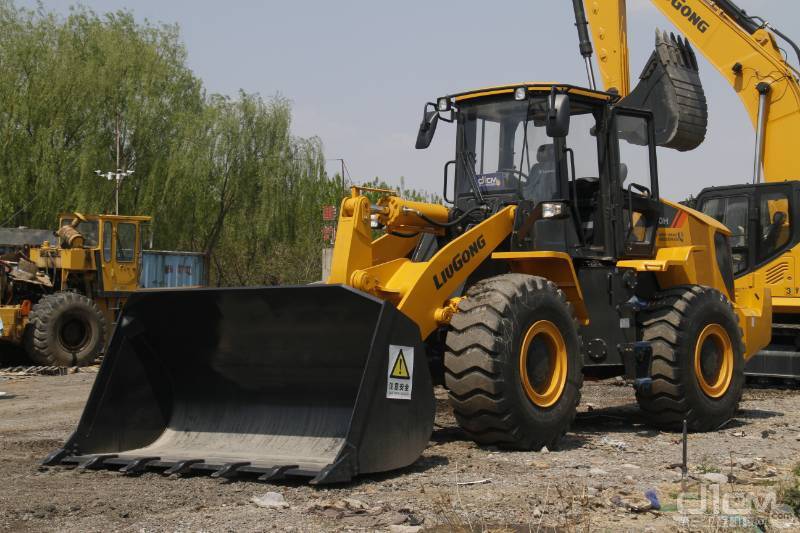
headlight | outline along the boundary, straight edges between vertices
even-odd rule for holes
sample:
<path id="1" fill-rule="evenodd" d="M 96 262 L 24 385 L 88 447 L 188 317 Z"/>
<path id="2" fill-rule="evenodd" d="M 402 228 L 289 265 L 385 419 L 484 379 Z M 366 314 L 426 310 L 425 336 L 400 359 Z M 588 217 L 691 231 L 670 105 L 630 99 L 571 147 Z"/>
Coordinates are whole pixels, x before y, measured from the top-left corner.
<path id="1" fill-rule="evenodd" d="M 528 95 L 528 91 L 526 87 L 518 87 L 514 92 L 514 96 L 515 100 L 520 101 L 524 100 L 526 99 Z"/>
<path id="2" fill-rule="evenodd" d="M 450 99 L 447 97 L 442 97 L 437 100 L 437 105 L 438 111 L 443 112 L 445 112 L 449 110 L 451 105 Z"/>
<path id="3" fill-rule="evenodd" d="M 549 218 L 558 218 L 564 214 L 565 207 L 563 203 L 542 203 L 542 218 L 546 219 Z"/>

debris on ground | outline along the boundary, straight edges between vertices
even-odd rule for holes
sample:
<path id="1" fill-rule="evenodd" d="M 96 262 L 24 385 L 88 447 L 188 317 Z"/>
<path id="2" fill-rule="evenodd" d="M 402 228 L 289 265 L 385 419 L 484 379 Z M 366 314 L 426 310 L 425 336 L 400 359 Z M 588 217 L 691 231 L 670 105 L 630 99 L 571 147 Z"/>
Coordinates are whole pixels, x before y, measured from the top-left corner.
<path id="1" fill-rule="evenodd" d="M 653 509 L 653 506 L 651 502 L 648 498 L 632 497 L 633 496 L 623 497 L 615 494 L 610 500 L 610 504 L 614 506 L 623 508 L 634 513 L 639 513 L 649 511 Z"/>
<path id="2" fill-rule="evenodd" d="M 482 479 L 473 481 L 457 482 L 456 484 L 460 486 L 478 485 L 483 484 L 491 483 L 491 479 L 486 478 L 488 479 Z"/>
<path id="3" fill-rule="evenodd" d="M 651 508 L 655 510 L 661 510 L 661 505 L 657 493 L 655 489 L 650 489 L 645 492 L 645 498 L 647 498 L 651 505 Z"/>
<path id="4" fill-rule="evenodd" d="M 268 492 L 261 495 L 251 497 L 250 501 L 259 507 L 268 508 L 289 508 L 289 505 L 282 494 L 275 492 Z"/>
<path id="5" fill-rule="evenodd" d="M 705 481 L 716 484 L 726 484 L 729 480 L 728 475 L 714 472 L 710 472 L 702 475 L 702 479 Z"/>

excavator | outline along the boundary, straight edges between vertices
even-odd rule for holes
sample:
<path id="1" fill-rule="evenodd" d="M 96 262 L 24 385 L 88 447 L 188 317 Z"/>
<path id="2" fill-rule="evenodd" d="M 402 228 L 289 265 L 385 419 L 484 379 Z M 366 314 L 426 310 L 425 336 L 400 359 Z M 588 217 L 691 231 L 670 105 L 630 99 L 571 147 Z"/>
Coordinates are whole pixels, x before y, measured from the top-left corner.
<path id="1" fill-rule="evenodd" d="M 745 362 L 769 343 L 772 309 L 767 289 L 735 289 L 730 229 L 710 216 L 660 197 L 656 146 L 688 147 L 706 135 L 690 100 L 660 98 L 684 76 L 695 101 L 704 98 L 685 47 L 662 41 L 646 83 L 653 96 L 629 105 L 616 93 L 558 83 L 526 82 L 452 93 L 425 104 L 415 148 L 428 149 L 441 122 L 455 128 L 453 159 L 443 165 L 443 204 L 409 201 L 391 191 L 354 186 L 341 203 L 330 275 L 324 284 L 284 287 L 138 291 L 127 300 L 76 431 L 44 460 L 45 464 L 115 469 L 130 475 L 153 471 L 176 476 L 205 472 L 216 478 L 252 477 L 264 481 L 306 477 L 313 485 L 351 481 L 355 476 L 404 468 L 417 460 L 431 438 L 435 411 L 434 384 L 443 383 L 462 432 L 477 443 L 521 450 L 555 449 L 575 417 L 584 378 L 628 377 L 649 423 L 661 428 L 712 432 L 733 418 L 743 390 Z M 686 52 L 678 62 L 660 60 L 677 51 Z"/>
<path id="2" fill-rule="evenodd" d="M 652 4 L 692 43 L 721 74 L 740 98 L 756 131 L 753 172 L 739 185 L 706 188 L 697 197 L 697 208 L 733 230 L 731 239 L 736 289 L 770 288 L 774 313 L 772 343 L 748 362 L 746 373 L 756 379 L 777 380 L 796 384 L 800 378 L 800 181 L 800 159 L 795 152 L 796 138 L 800 131 L 800 72 L 790 62 L 780 44 L 785 42 L 800 62 L 800 49 L 788 36 L 760 17 L 750 15 L 730 0 L 651 0 Z M 630 100 L 641 98 L 642 83 L 632 93 L 629 78 L 626 0 L 573 0 L 580 37 L 580 51 L 585 59 L 591 84 L 593 80 L 592 43 L 596 49 L 600 76 L 605 89 Z M 673 91 L 666 92 L 666 98 L 693 98 L 685 83 L 697 83 L 695 76 L 674 77 Z M 669 41 L 688 50 L 684 39 L 658 32 L 657 41 Z M 705 102 L 695 101 L 694 112 L 705 106 Z M 641 76 L 648 79 L 651 61 Z M 702 122 L 703 113 L 694 114 Z"/>

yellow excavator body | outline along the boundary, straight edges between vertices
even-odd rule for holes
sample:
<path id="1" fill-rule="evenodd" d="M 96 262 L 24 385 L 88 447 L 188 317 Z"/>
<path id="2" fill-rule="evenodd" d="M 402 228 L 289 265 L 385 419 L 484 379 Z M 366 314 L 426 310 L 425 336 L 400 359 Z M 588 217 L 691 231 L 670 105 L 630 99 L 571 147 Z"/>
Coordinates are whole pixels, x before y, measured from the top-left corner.
<path id="1" fill-rule="evenodd" d="M 735 286 L 742 292 L 763 288 L 770 289 L 776 317 L 770 345 L 748 365 L 748 375 L 795 380 L 800 379 L 800 276 L 795 269 L 800 263 L 800 232 L 796 181 L 800 175 L 800 160 L 795 153 L 795 139 L 800 131 L 800 75 L 781 48 L 779 39 L 785 40 L 800 60 L 800 48 L 776 28 L 759 17 L 746 13 L 731 0 L 651 0 L 652 4 L 720 73 L 740 99 L 756 132 L 754 167 L 751 176 L 742 176 L 741 186 L 705 188 L 697 198 L 697 207 L 729 225 L 734 232 Z M 626 0 L 581 0 L 584 5 L 603 86 L 624 98 L 631 94 L 628 57 Z M 681 43 L 681 38 L 672 36 L 671 41 Z M 743 215 L 747 210 L 756 216 Z"/>

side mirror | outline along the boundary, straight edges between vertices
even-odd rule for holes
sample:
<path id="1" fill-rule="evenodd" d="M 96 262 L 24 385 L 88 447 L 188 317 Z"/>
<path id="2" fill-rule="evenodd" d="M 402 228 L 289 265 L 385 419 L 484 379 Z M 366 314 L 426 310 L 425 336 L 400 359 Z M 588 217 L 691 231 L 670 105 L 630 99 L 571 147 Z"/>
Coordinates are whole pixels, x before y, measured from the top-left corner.
<path id="1" fill-rule="evenodd" d="M 427 106 L 419 129 L 415 147 L 418 149 L 427 149 L 430 145 L 434 136 L 439 117 L 437 110 L 427 111 Z"/>
<path id="2" fill-rule="evenodd" d="M 570 118 L 570 100 L 568 95 L 552 92 L 548 99 L 548 104 L 546 126 L 546 132 L 549 137 L 565 137 L 569 134 Z"/>

